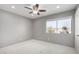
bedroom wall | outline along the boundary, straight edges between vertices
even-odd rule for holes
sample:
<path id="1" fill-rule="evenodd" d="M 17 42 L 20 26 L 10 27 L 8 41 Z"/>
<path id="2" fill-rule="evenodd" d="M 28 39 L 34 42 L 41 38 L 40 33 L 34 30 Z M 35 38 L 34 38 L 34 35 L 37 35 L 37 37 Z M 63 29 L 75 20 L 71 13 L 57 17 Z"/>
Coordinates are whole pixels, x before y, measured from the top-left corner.
<path id="1" fill-rule="evenodd" d="M 79 53 L 79 36 L 76 35 L 79 35 L 79 5 L 77 5 L 77 8 L 75 14 L 75 47 L 78 53 Z"/>
<path id="2" fill-rule="evenodd" d="M 8 46 L 9 45 L 19 42 L 27 40 L 31 38 L 32 36 L 32 26 L 31 28 L 32 24 L 32 21 L 31 20 L 21 16 L 11 13 L 6 11 L 0 10 L 0 47 Z"/>
<path id="3" fill-rule="evenodd" d="M 43 17 L 33 20 L 33 38 L 36 39 L 45 41 L 53 43 L 55 43 L 67 46 L 74 47 L 75 45 L 75 36 L 74 38 L 75 28 L 74 30 L 75 26 L 75 22 L 73 21 L 75 21 L 74 16 L 75 11 L 73 10 L 69 10 L 71 11 L 68 11 L 56 14 Z M 67 16 L 72 16 L 72 34 L 64 35 L 66 34 L 57 34 L 51 33 L 53 34 L 47 34 L 46 31 L 46 21 L 49 19 L 59 18 L 62 17 L 66 17 Z"/>

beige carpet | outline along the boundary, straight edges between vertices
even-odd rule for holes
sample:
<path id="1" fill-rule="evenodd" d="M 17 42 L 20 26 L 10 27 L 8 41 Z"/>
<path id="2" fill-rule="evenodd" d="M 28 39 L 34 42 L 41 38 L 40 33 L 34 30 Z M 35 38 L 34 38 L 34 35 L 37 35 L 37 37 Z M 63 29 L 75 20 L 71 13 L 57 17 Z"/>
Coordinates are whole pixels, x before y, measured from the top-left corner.
<path id="1" fill-rule="evenodd" d="M 74 48 L 61 45 L 50 43 L 42 41 L 36 40 L 32 40 L 34 39 L 26 41 L 25 42 L 19 43 L 13 45 L 7 46 L 9 47 L 0 48 L 0 53 L 5 54 L 72 54 L 76 53 L 75 49 Z"/>

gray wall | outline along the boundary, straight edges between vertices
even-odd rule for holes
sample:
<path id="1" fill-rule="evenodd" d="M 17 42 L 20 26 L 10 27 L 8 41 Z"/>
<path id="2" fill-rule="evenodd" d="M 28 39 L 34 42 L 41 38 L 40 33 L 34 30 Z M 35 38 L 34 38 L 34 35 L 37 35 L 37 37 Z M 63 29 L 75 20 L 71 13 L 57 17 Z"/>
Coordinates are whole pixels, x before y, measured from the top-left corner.
<path id="1" fill-rule="evenodd" d="M 74 20 L 75 22 L 74 16 L 74 12 L 75 14 L 74 10 L 69 10 L 71 11 L 68 11 L 56 14 L 47 16 L 45 17 L 40 18 L 33 20 L 33 38 L 36 39 L 45 41 L 53 43 L 55 43 L 68 46 L 73 47 L 75 46 L 75 40 L 74 42 L 75 38 L 74 36 L 75 30 L 75 24 Z M 62 17 L 66 17 L 67 16 L 72 16 L 73 17 L 72 20 L 72 34 L 66 34 L 68 35 L 64 34 L 57 34 L 51 33 L 53 34 L 47 34 L 46 31 L 46 21 L 49 19 L 59 18 Z"/>
<path id="2" fill-rule="evenodd" d="M 76 35 L 79 35 L 79 6 L 78 4 L 75 14 L 75 47 L 78 53 L 79 53 L 79 36 Z"/>
<path id="3" fill-rule="evenodd" d="M 31 21 L 31 20 L 21 16 L 8 12 L 1 10 L 0 11 L 0 47 L 8 46 L 9 45 L 19 42 L 31 39 L 32 38 L 40 40 L 43 40 L 48 42 L 60 44 L 68 46 L 74 47 L 74 43 L 75 45 L 74 40 L 75 26 L 74 23 L 75 25 L 74 20 L 75 22 L 74 17 L 74 10 L 60 13 L 52 15 L 51 15 L 44 17 L 36 19 Z M 66 17 L 67 16 L 73 16 L 72 21 L 72 34 L 67 35 L 63 34 L 65 35 L 61 34 L 62 35 L 58 34 L 52 34 L 54 33 L 50 34 L 47 34 L 46 31 L 46 21 L 49 19 L 58 18 L 62 17 Z"/>
<path id="4" fill-rule="evenodd" d="M 30 39 L 32 36 L 32 21 L 28 19 L 18 15 L 14 14 L 1 10 L 0 11 L 0 47 L 8 46 L 9 45 L 19 42 Z"/>

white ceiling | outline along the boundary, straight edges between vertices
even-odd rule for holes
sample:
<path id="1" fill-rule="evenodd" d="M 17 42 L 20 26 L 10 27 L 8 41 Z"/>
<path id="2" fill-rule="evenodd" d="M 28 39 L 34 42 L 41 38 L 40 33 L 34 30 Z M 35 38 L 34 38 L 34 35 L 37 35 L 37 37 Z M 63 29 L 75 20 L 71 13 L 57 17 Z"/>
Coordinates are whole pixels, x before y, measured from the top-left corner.
<path id="1" fill-rule="evenodd" d="M 24 16 L 31 19 L 35 19 L 36 18 L 45 16 L 57 13 L 70 10 L 74 9 L 76 6 L 75 4 L 40 4 L 40 9 L 44 9 L 48 11 L 40 13 L 42 15 L 37 15 L 31 16 L 33 15 L 29 14 L 30 10 L 24 8 L 24 6 L 31 6 L 31 4 L 0 4 L 0 9 L 1 9 L 14 13 L 18 14 L 22 16 Z M 15 8 L 11 8 L 11 6 L 15 6 Z M 58 6 L 60 6 L 60 8 L 55 8 Z"/>

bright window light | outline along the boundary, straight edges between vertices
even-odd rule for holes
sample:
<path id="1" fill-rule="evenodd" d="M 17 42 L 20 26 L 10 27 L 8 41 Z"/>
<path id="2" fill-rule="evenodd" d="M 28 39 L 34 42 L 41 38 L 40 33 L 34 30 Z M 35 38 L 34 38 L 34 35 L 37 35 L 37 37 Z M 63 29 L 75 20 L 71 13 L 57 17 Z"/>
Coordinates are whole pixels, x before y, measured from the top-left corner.
<path id="1" fill-rule="evenodd" d="M 49 33 L 64 33 L 71 34 L 71 21 L 72 17 L 70 15 L 69 17 L 59 18 L 55 19 L 51 19 L 46 22 L 46 32 Z"/>

